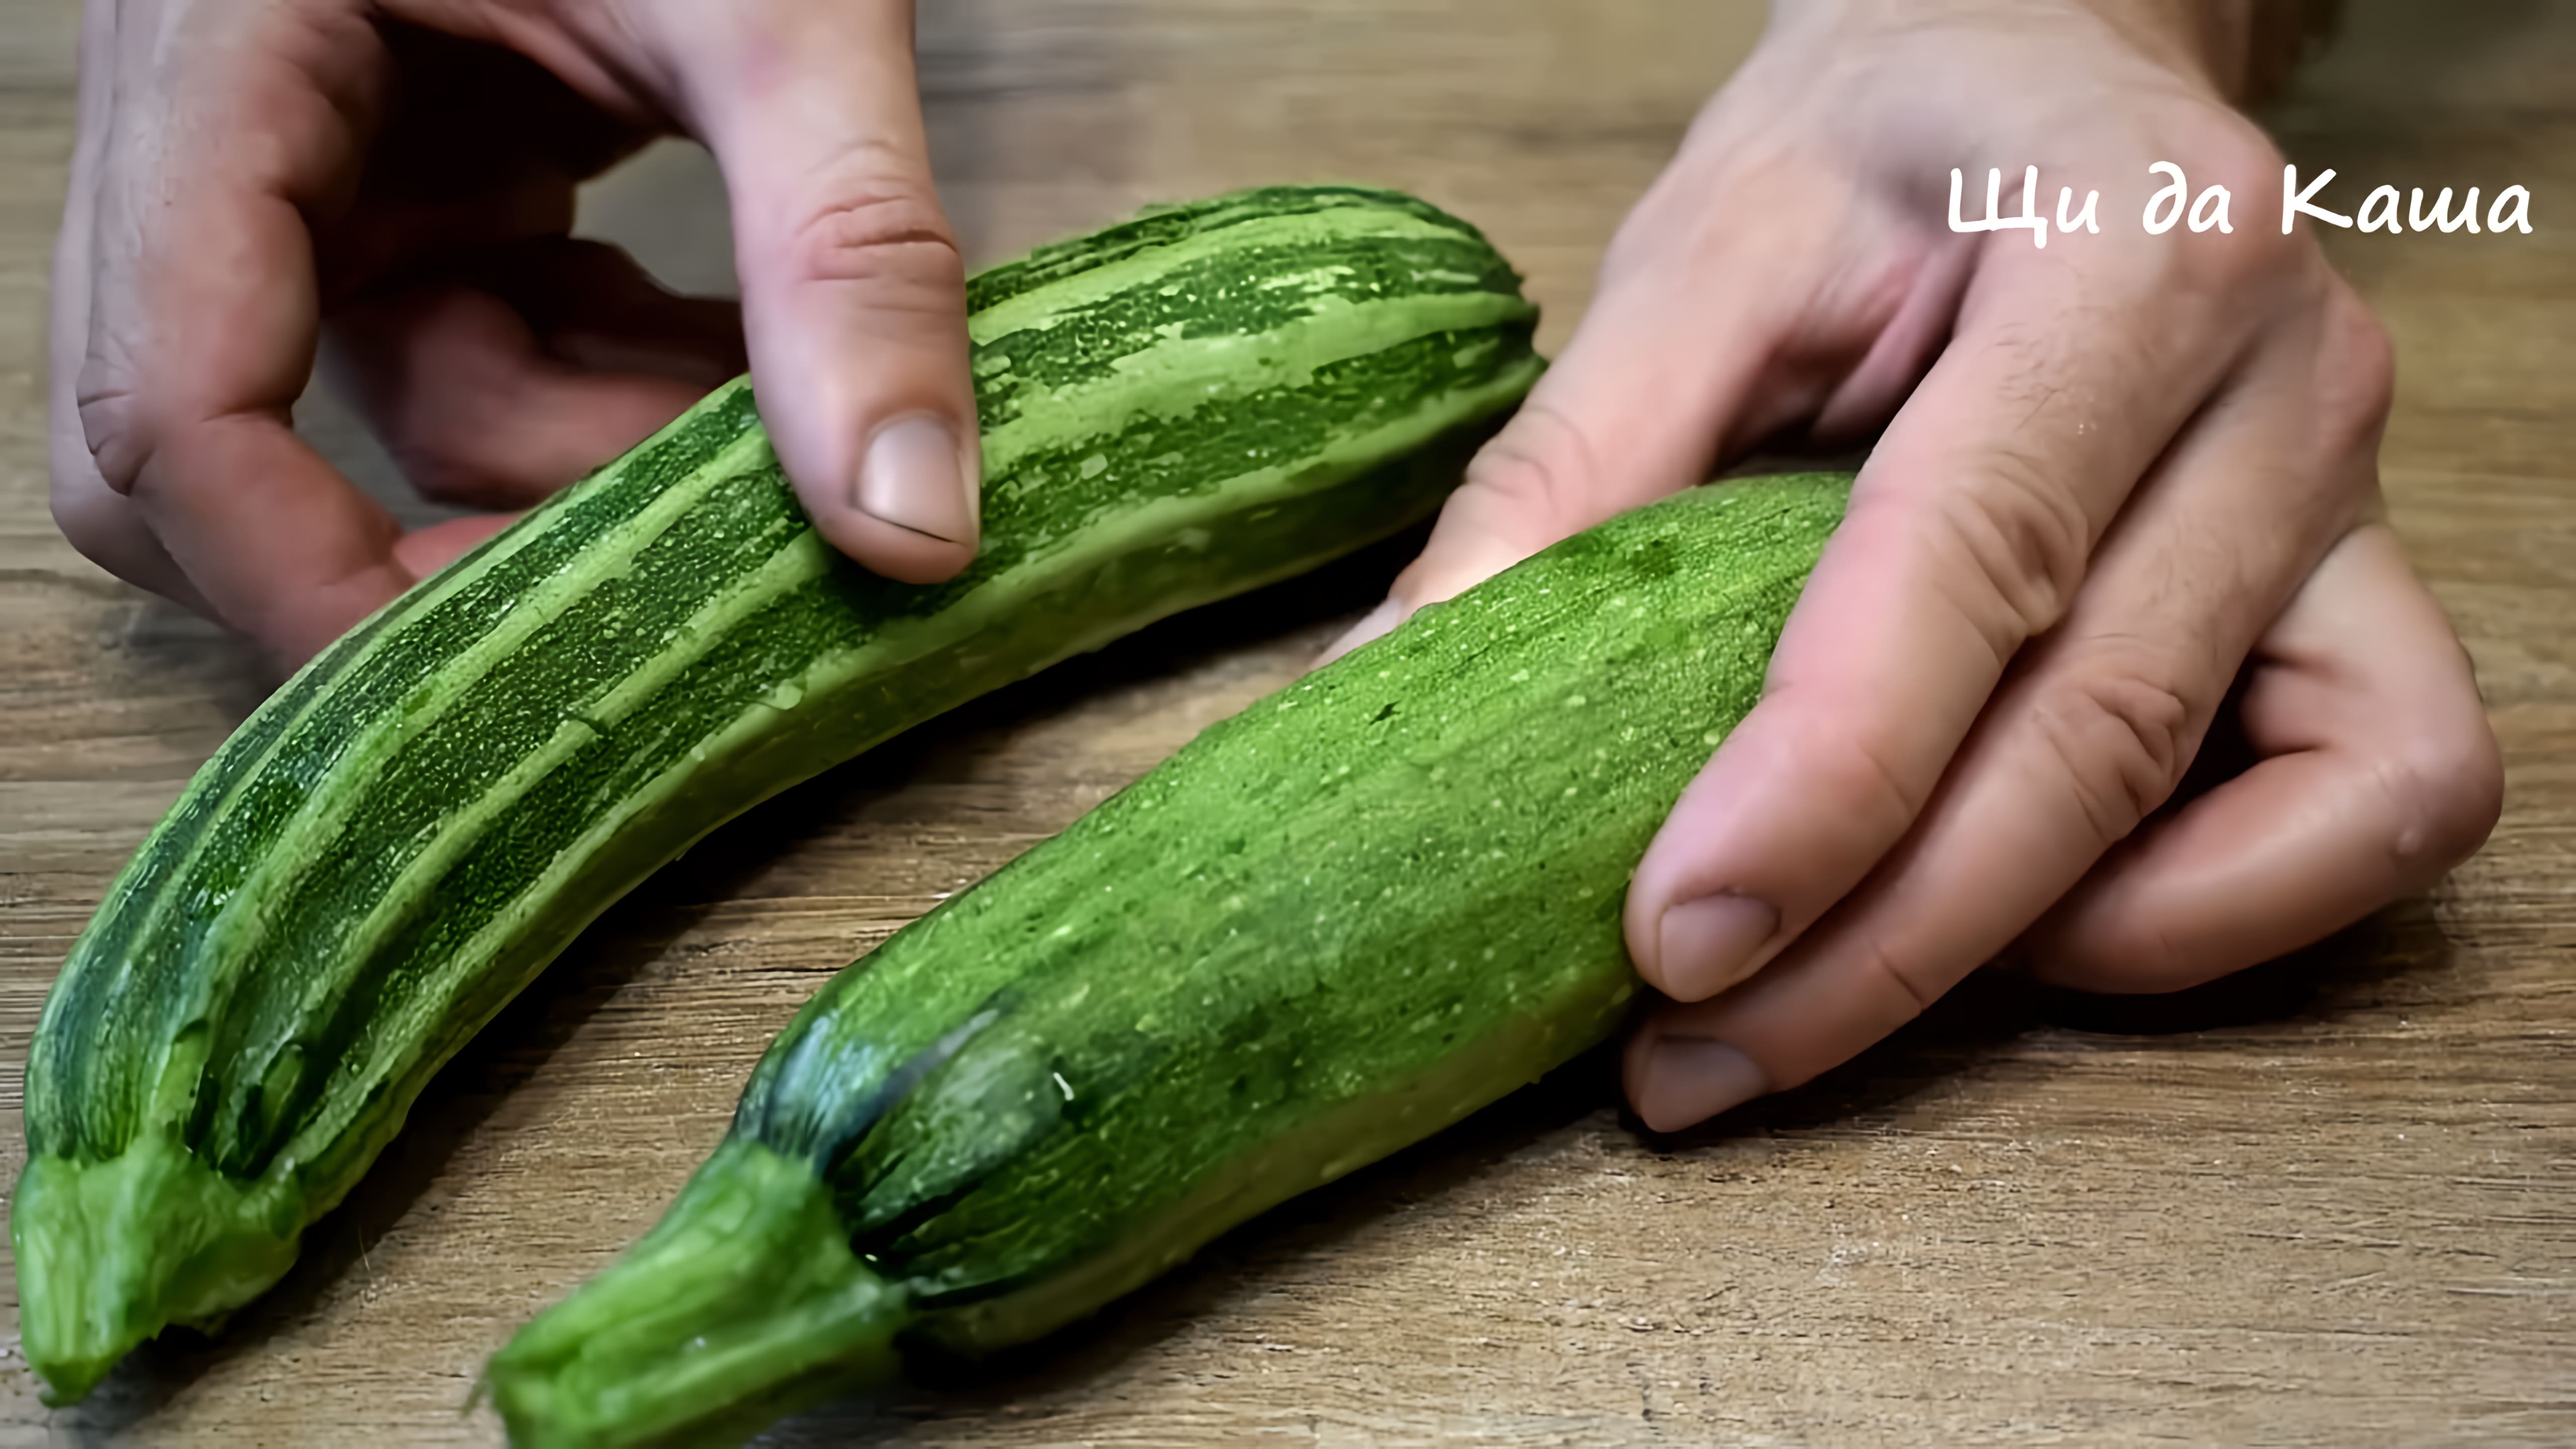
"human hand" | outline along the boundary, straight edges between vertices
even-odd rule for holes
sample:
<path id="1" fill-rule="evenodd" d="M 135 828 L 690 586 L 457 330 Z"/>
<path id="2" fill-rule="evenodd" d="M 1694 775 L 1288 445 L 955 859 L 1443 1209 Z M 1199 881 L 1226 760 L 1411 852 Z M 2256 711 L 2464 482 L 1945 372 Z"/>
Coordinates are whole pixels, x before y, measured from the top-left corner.
<path id="1" fill-rule="evenodd" d="M 630 447 L 749 362 L 773 444 L 808 513 L 828 540 L 876 572 L 919 583 L 952 576 L 975 554 L 979 458 L 967 358 L 962 262 L 930 178 L 913 66 L 911 0 L 766 0 L 726 7 L 667 0 L 162 0 L 141 5 L 90 0 L 82 22 L 79 137 L 53 281 L 51 426 L 53 512 L 75 547 L 115 573 L 240 629 L 292 664 L 507 520 L 473 517 L 408 534 L 293 433 L 289 416 L 326 332 L 362 412 L 425 495 L 486 508 L 522 508 Z M 673 297 L 615 248 L 568 239 L 575 186 L 656 134 L 676 131 L 704 140 L 722 165 L 732 206 L 741 303 Z"/>
<path id="2" fill-rule="evenodd" d="M 1829 446 L 1884 429 L 1773 660 L 1764 697 L 1682 798 L 1638 867 L 1626 900 L 1626 940 L 1638 970 L 1668 997 L 1628 1043 L 1625 1086 L 1646 1125 L 1672 1131 L 1845 1062 L 2011 946 L 2046 980 L 2104 992 L 2176 990 L 2281 954 L 2425 886 L 2480 845 L 2500 811 L 2501 765 L 2463 649 L 2382 521 L 2375 456 L 2393 382 L 2387 339 L 2308 234 L 2277 228 L 2281 158 L 2229 101 L 2256 62 L 2246 7 L 2146 0 L 1819 0 L 1780 8 L 1758 52 L 1713 101 L 1609 249 L 1597 298 L 1568 347 L 1447 506 L 1424 552 L 1341 649 L 1561 538 L 1706 477 L 1724 459 L 1796 425 Z M 2102 192 L 2098 235 L 1952 234 L 1945 223 L 1949 171 L 2044 178 Z M 2161 160 L 2232 192 L 2232 232 L 2147 234 L 2138 224 Z M 2224 708 L 2257 762 L 2172 811 L 2165 808 Z"/>

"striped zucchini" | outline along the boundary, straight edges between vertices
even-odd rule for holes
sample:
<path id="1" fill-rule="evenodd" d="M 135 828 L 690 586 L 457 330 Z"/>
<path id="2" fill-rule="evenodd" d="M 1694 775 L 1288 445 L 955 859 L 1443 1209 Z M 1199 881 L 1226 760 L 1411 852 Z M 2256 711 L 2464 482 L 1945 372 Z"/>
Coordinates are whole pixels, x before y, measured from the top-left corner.
<path id="1" fill-rule="evenodd" d="M 1267 189 L 1164 210 L 981 274 L 968 287 L 986 475 L 982 553 L 956 581 L 916 588 L 866 574 L 825 547 L 795 505 L 740 381 L 385 609 L 332 646 L 253 715 L 203 769 L 118 879 L 54 986 L 31 1053 L 26 1114 L 30 1158 L 12 1212 L 26 1355 L 61 1397 L 79 1397 L 125 1352 L 170 1322 L 211 1326 L 286 1270 L 304 1227 L 339 1200 L 385 1146 L 428 1077 L 604 907 L 727 817 L 940 711 L 1165 615 L 1303 570 L 1422 517 L 1454 483 L 1467 443 L 1534 380 L 1533 315 L 1508 264 L 1470 227 L 1420 202 L 1379 191 Z"/>
<path id="2" fill-rule="evenodd" d="M 648 1236 L 615 1265 L 529 1325 L 491 1362 L 486 1379 L 516 1440 L 538 1446 L 621 1445 L 736 1437 L 822 1389 L 890 1368 L 909 1335 L 971 1352 L 1034 1338 L 1139 1285 L 1250 1215 L 1424 1137 L 1557 1065 L 1616 1026 L 1634 989 L 1619 923 L 1629 869 L 1688 780 L 1756 699 L 1777 632 L 1842 509 L 1846 479 L 1816 474 L 1703 488 L 1625 516 L 1533 558 L 1219 725 L 1069 828 L 898 933 L 809 1002 L 756 1068 L 725 1141 Z"/>

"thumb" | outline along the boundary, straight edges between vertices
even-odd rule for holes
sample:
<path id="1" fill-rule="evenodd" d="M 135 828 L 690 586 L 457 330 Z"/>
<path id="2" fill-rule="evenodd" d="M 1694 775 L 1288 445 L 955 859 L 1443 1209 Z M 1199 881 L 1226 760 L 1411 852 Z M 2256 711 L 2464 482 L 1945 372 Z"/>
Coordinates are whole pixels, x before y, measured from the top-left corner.
<path id="1" fill-rule="evenodd" d="M 1705 315 L 1686 319 L 1655 286 L 1630 284 L 1606 290 L 1524 405 L 1469 464 L 1463 485 L 1447 500 L 1421 555 L 1396 578 L 1385 601 L 1324 652 L 1326 662 L 1392 630 L 1418 609 L 1456 595 L 1527 557 L 1622 512 L 1701 482 L 1766 360 L 1768 330 L 1752 324 L 1710 327 Z"/>
<path id="2" fill-rule="evenodd" d="M 809 517 L 830 542 L 873 572 L 906 582 L 933 583 L 959 573 L 975 556 L 979 535 L 980 454 L 968 360 L 963 261 L 931 180 L 914 67 L 910 0 L 857 0 L 821 5 L 772 0 L 735 9 L 722 42 L 682 49 L 692 110 L 724 173 L 733 215 L 746 345 L 763 423 Z"/>

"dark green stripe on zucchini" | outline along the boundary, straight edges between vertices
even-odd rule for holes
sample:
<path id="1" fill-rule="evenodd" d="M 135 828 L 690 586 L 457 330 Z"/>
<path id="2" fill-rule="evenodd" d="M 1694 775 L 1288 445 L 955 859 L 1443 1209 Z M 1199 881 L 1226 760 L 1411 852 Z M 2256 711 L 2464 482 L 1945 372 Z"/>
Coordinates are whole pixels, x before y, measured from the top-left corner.
<path id="1" fill-rule="evenodd" d="M 1817 475 L 1717 484 L 1641 510 L 1556 546 L 1220 724 L 1072 826 L 914 923 L 835 979 L 790 1025 L 756 1068 L 725 1143 L 635 1250 L 526 1328 L 490 1365 L 488 1380 L 515 1438 L 532 1445 L 627 1445 L 742 1433 L 842 1376 L 884 1371 L 911 1336 L 977 1351 L 1041 1336 L 1169 1268 L 1228 1226 L 1447 1126 L 1599 1041 L 1619 1022 L 1635 987 L 1619 923 L 1629 870 L 1692 775 L 1757 699 L 1776 636 L 1843 509 L 1846 479 Z"/>
<path id="2" fill-rule="evenodd" d="M 799 512 L 739 381 L 341 639 L 252 716 L 199 775 L 119 878 L 55 985 L 30 1055 L 28 1163 L 12 1209 L 27 1356 L 62 1396 L 78 1397 L 125 1351 L 171 1322 L 211 1325 L 284 1272 L 304 1225 L 339 1201 L 392 1136 L 427 1077 L 601 910 L 699 836 L 765 797 L 952 706 L 1173 612 L 1301 571 L 1420 519 L 1453 487 L 1467 447 L 1535 378 L 1534 309 L 1474 229 L 1400 195 L 1337 188 L 1254 191 L 1168 211 L 983 274 L 969 285 L 986 466 L 984 547 L 959 579 L 920 588 L 873 577 L 830 552 Z"/>

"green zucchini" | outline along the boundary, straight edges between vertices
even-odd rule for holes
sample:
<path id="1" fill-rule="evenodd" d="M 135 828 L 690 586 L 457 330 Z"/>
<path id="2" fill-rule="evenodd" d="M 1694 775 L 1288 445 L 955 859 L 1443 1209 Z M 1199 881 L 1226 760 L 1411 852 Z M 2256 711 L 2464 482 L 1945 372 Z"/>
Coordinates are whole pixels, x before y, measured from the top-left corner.
<path id="1" fill-rule="evenodd" d="M 1628 872 L 1685 784 L 1758 697 L 1772 644 L 1843 506 L 1845 478 L 1811 474 L 1706 487 L 1621 517 L 1532 558 L 1215 727 L 1072 826 L 899 932 L 807 1004 L 757 1066 L 725 1140 L 651 1233 L 604 1273 L 532 1322 L 489 1364 L 486 1381 L 516 1441 L 539 1446 L 629 1445 L 744 1436 L 785 1406 L 893 1367 L 907 1338 L 972 1352 L 1036 1338 L 1167 1270 L 1223 1229 L 1436 1131 L 1556 1066 L 1615 1028 L 1635 988 L 1619 924 Z"/>
<path id="2" fill-rule="evenodd" d="M 1535 378 L 1534 311 L 1507 262 L 1471 227 L 1415 199 L 1343 187 L 1253 191 L 1163 210 L 980 274 L 968 286 L 986 474 L 982 552 L 961 578 L 922 588 L 870 576 L 831 552 L 797 508 L 739 381 L 338 640 L 255 713 L 205 766 L 117 880 L 51 991 L 30 1057 L 26 1118 L 30 1159 L 12 1210 L 26 1355 L 61 1397 L 78 1398 L 126 1351 L 172 1322 L 210 1326 L 281 1276 L 305 1226 L 343 1197 L 393 1135 L 428 1077 L 601 910 L 713 827 L 764 798 L 961 702 L 1185 608 L 1307 569 L 1425 516 L 1454 484 L 1469 445 Z"/>

